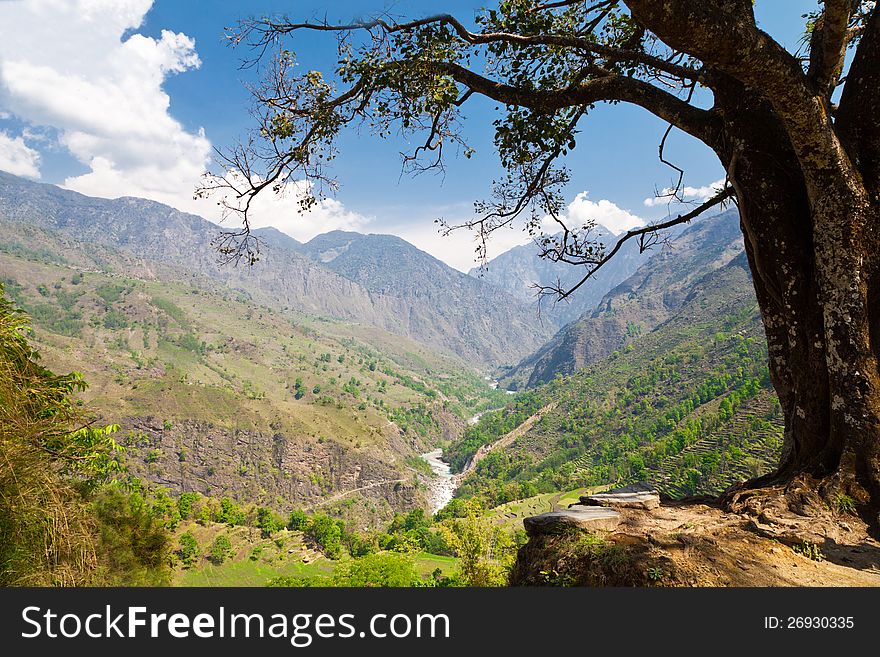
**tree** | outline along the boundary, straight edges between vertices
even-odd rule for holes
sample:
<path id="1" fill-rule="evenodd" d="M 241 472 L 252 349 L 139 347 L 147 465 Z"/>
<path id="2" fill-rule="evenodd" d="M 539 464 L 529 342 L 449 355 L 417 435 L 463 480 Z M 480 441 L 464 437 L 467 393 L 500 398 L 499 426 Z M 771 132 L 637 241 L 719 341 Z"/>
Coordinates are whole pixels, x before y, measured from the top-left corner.
<path id="1" fill-rule="evenodd" d="M 218 566 L 223 564 L 227 558 L 233 556 L 234 552 L 230 539 L 224 534 L 219 534 L 212 543 L 209 552 L 209 558 L 214 565 Z"/>
<path id="2" fill-rule="evenodd" d="M 121 471 L 119 456 L 121 447 L 112 439 L 117 426 L 97 427 L 75 402 L 75 395 L 87 387 L 79 373 L 57 375 L 40 364 L 39 354 L 28 341 L 29 321 L 5 296 L 4 287 L 0 282 L 0 464 L 0 586 L 75 585 L 110 583 L 114 577 L 135 575 L 112 568 L 117 562 L 112 546 L 106 547 L 103 538 L 113 532 L 93 498 L 94 493 Z"/>
<path id="3" fill-rule="evenodd" d="M 337 559 L 341 555 L 342 535 L 342 530 L 339 524 L 335 520 L 324 514 L 318 514 L 313 517 L 309 525 L 308 534 L 323 551 L 328 558 Z"/>
<path id="4" fill-rule="evenodd" d="M 340 566 L 334 573 L 333 582 L 335 586 L 358 587 L 414 587 L 423 585 L 422 580 L 415 568 L 411 557 L 394 553 L 369 554 Z"/>
<path id="5" fill-rule="evenodd" d="M 206 180 L 202 193 L 226 192 L 227 207 L 241 213 L 244 228 L 221 235 L 216 246 L 225 258 L 256 261 L 260 246 L 249 230 L 248 210 L 253 197 L 264 189 L 281 190 L 286 182 L 307 180 L 302 208 L 310 208 L 334 183 L 328 172 L 338 135 L 347 127 L 364 126 L 383 137 L 396 128 L 406 136 L 424 135 L 413 152 L 404 156 L 404 167 L 416 171 L 442 167 L 449 145 L 471 154 L 459 128 L 463 105 L 479 95 L 497 102 L 500 116 L 494 123 L 495 141 L 506 175 L 494 183 L 492 198 L 476 204 L 479 216 L 465 225 L 477 231 L 483 255 L 487 235 L 523 216 L 525 230 L 540 235 L 540 222 L 548 214 L 559 223 L 561 237 L 540 236 L 544 257 L 585 268 L 581 282 L 571 288 L 544 290 L 566 298 L 632 239 L 644 250 L 659 241 L 659 232 L 725 203 L 736 203 L 769 348 L 771 376 L 787 420 L 779 471 L 752 485 L 804 485 L 825 495 L 846 494 L 880 507 L 880 312 L 880 98 L 880 10 L 873 1 L 827 0 L 808 18 L 802 50 L 792 54 L 757 26 L 751 0 L 507 0 L 477 16 L 473 29 L 448 14 L 402 22 L 379 19 L 336 25 L 265 18 L 246 20 L 231 35 L 234 43 L 250 43 L 260 59 L 279 46 L 262 85 L 255 90 L 261 137 L 226 153 L 223 173 Z M 607 251 L 585 229 L 568 227 L 560 215 L 563 188 L 570 175 L 560 161 L 576 145 L 579 126 L 601 102 L 634 104 L 670 124 L 659 146 L 662 161 L 668 130 L 683 130 L 714 151 L 727 172 L 727 180 L 711 200 L 678 217 L 626 233 Z M 304 30 L 338 34 L 339 60 L 332 75 L 297 69 L 288 41 Z"/>
<path id="6" fill-rule="evenodd" d="M 508 571 L 512 567 L 515 555 L 515 546 L 511 537 L 507 532 L 482 517 L 482 509 L 476 500 L 469 500 L 466 504 L 467 515 L 463 518 L 447 519 L 440 525 L 440 529 L 447 543 L 453 550 L 459 560 L 460 577 L 465 585 L 482 587 L 507 585 Z"/>
<path id="7" fill-rule="evenodd" d="M 264 507 L 257 508 L 257 516 L 256 525 L 261 531 L 262 538 L 270 538 L 273 533 L 283 528 L 285 523 L 269 509 Z"/>
<path id="8" fill-rule="evenodd" d="M 199 548 L 197 540 L 192 533 L 188 531 L 181 535 L 179 539 L 179 546 L 178 553 L 184 568 L 190 568 L 195 562 L 199 555 Z"/>
<path id="9" fill-rule="evenodd" d="M 287 528 L 293 531 L 303 531 L 307 529 L 309 522 L 308 515 L 302 510 L 296 509 L 291 512 L 288 523 Z"/>

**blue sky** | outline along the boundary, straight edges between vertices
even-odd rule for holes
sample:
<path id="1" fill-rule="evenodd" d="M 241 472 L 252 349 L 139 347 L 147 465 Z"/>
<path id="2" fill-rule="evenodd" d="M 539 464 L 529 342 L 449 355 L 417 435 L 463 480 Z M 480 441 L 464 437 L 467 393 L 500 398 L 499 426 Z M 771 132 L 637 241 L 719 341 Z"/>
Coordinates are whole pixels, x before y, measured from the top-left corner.
<path id="1" fill-rule="evenodd" d="M 420 0 L 374 0 L 326 2 L 278 0 L 6 0 L 0 3 L 0 25 L 5 26 L 0 44 L 0 168 L 93 195 L 111 197 L 129 195 L 149 197 L 217 220 L 215 205 L 192 199 L 192 191 L 214 148 L 231 145 L 253 124 L 249 115 L 250 97 L 242 83 L 253 80 L 254 71 L 238 68 L 244 52 L 230 49 L 223 40 L 224 28 L 247 15 L 286 12 L 293 17 L 344 20 L 387 12 L 409 18 L 447 10 L 469 22 L 483 2 Z M 475 102 L 468 108 L 465 135 L 478 152 L 473 159 L 451 159 L 444 176 L 401 177 L 399 152 L 408 146 L 395 139 L 382 142 L 367 134 L 346 133 L 341 142 L 342 152 L 334 170 L 342 189 L 308 218 L 296 214 L 292 199 L 266 200 L 260 207 L 258 223 L 275 225 L 302 240 L 334 227 L 398 234 L 460 269 L 473 266 L 473 248 L 468 234 L 441 239 L 432 221 L 439 216 L 455 222 L 471 217 L 473 201 L 484 197 L 499 167 L 492 146 L 493 103 Z M 598 219 L 618 229 L 664 216 L 670 209 L 665 203 L 645 204 L 655 191 L 673 182 L 672 172 L 657 160 L 657 144 L 666 126 L 643 110 L 622 105 L 598 108 L 581 125 L 580 144 L 567 163 L 574 173 L 567 194 L 573 216 Z M 666 153 L 687 171 L 685 183 L 697 198 L 724 175 L 713 154 L 688 136 L 674 132 Z M 793 51 L 803 30 L 802 14 L 815 8 L 817 0 L 758 0 L 756 8 L 761 26 Z M 335 60 L 334 40 L 326 35 L 307 34 L 294 45 L 302 66 L 327 70 Z M 505 231 L 492 246 L 491 256 L 528 239 L 519 231 Z"/>

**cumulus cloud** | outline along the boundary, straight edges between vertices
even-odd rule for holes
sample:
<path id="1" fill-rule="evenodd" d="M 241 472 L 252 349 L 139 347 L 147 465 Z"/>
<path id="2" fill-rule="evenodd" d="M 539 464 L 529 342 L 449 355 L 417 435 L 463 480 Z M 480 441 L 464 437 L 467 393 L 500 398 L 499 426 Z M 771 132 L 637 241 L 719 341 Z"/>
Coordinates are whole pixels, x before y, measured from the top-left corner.
<path id="1" fill-rule="evenodd" d="M 706 201 L 717 193 L 724 185 L 724 178 L 707 185 L 699 187 L 685 186 L 681 189 L 679 195 L 681 199 L 686 202 L 693 201 Z M 667 205 L 671 202 L 678 201 L 672 195 L 674 190 L 671 188 L 664 188 L 657 196 L 646 198 L 643 203 L 647 207 Z"/>
<path id="2" fill-rule="evenodd" d="M 403 225 L 395 226 L 392 232 L 452 267 L 466 273 L 480 264 L 476 259 L 476 233 L 464 228 L 454 231 L 447 236 L 440 235 L 432 218 L 426 217 Z M 491 259 L 516 246 L 531 242 L 531 238 L 520 230 L 503 228 L 496 231 L 490 236 L 488 258 Z"/>
<path id="3" fill-rule="evenodd" d="M 140 26 L 153 0 L 11 0 L 0 3 L 0 24 L 4 25 L 4 37 L 0 42 L 0 108 L 31 125 L 56 129 L 58 143 L 89 170 L 66 179 L 63 185 L 86 194 L 106 197 L 142 196 L 195 212 L 205 208 L 192 200 L 193 191 L 209 160 L 210 144 L 202 131 L 189 132 L 169 114 L 170 99 L 161 87 L 166 77 L 201 66 L 193 39 L 184 34 L 162 31 L 159 39 L 128 33 Z"/>
<path id="4" fill-rule="evenodd" d="M 341 202 L 334 198 L 326 198 L 321 200 L 307 212 L 302 212 L 298 200 L 306 189 L 307 182 L 289 183 L 277 194 L 267 189 L 256 197 L 250 207 L 248 217 L 252 228 L 271 226 L 302 242 L 307 241 L 319 234 L 334 230 L 346 230 L 362 232 L 368 229 L 371 219 L 361 214 L 348 210 Z"/>
<path id="5" fill-rule="evenodd" d="M 16 175 L 31 178 L 40 178 L 39 163 L 40 157 L 38 152 L 27 145 L 22 137 L 12 137 L 4 131 L 0 131 L 0 170 Z"/>
<path id="6" fill-rule="evenodd" d="M 603 226 L 616 235 L 636 227 L 645 225 L 645 220 L 618 206 L 609 200 L 601 199 L 595 202 L 589 199 L 589 193 L 585 191 L 578 194 L 568 207 L 566 221 L 571 227 L 594 223 Z M 546 222 L 545 228 L 549 233 L 558 230 L 558 225 L 553 222 Z"/>

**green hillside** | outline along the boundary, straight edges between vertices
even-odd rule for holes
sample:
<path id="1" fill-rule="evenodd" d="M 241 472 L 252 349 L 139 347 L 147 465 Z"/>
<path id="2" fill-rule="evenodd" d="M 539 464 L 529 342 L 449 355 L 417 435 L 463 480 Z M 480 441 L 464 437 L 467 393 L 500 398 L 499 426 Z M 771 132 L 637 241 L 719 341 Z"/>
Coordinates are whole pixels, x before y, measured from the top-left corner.
<path id="1" fill-rule="evenodd" d="M 193 491 L 271 505 L 282 510 L 331 502 L 351 496 L 364 501 L 357 515 L 375 519 L 387 517 L 396 509 L 421 505 L 422 472 L 417 454 L 456 436 L 467 418 L 503 397 L 457 360 L 436 355 L 423 346 L 375 328 L 269 309 L 203 278 L 139 277 L 114 273 L 124 267 L 109 253 L 102 271 L 82 271 L 90 257 L 69 244 L 59 244 L 50 233 L 36 234 L 8 245 L 0 253 L 0 275 L 11 298 L 32 316 L 36 342 L 46 364 L 60 371 L 79 370 L 91 386 L 81 399 L 105 420 L 122 425 L 118 440 L 127 448 L 126 460 L 131 474 L 179 491 Z"/>
<path id="2" fill-rule="evenodd" d="M 703 493 L 717 493 L 733 483 L 768 471 L 776 462 L 781 444 L 783 419 L 768 376 L 766 344 L 755 304 L 737 292 L 751 283 L 739 259 L 703 280 L 676 316 L 645 336 L 633 336 L 621 351 L 570 376 L 557 376 L 553 381 L 519 396 L 505 410 L 485 416 L 449 449 L 451 462 L 460 470 L 481 445 L 491 444 L 543 408 L 541 420 L 503 449 L 490 451 L 464 481 L 456 495 L 481 497 L 491 505 L 579 487 L 647 481 L 672 498 Z"/>

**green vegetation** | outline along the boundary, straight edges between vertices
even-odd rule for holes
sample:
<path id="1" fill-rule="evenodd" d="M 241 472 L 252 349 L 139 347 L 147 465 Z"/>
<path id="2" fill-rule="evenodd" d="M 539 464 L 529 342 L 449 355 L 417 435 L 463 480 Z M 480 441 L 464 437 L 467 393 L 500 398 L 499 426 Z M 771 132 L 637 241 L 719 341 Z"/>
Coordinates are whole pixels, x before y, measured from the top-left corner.
<path id="1" fill-rule="evenodd" d="M 27 340 L 28 321 L 5 296 L 0 285 L 0 458 L 5 466 L 0 471 L 0 585 L 75 585 L 109 583 L 128 585 L 159 584 L 168 580 L 168 535 L 163 524 L 155 518 L 151 508 L 136 491 L 121 490 L 112 480 L 121 473 L 120 448 L 113 439 L 117 426 L 96 427 L 88 421 L 72 397 L 87 386 L 78 372 L 59 376 L 38 364 L 39 356 Z"/>
<path id="2" fill-rule="evenodd" d="M 491 443 L 514 429 L 539 410 L 546 402 L 548 395 L 535 392 L 527 392 L 519 394 L 515 401 L 508 404 L 505 408 L 483 415 L 477 424 L 467 428 L 462 437 L 444 452 L 444 459 L 450 463 L 453 472 L 460 472 L 471 458 L 480 446 Z"/>
<path id="3" fill-rule="evenodd" d="M 820 546 L 805 539 L 801 544 L 792 546 L 792 550 L 797 554 L 799 554 L 813 561 L 822 561 L 826 558 Z"/>
<path id="4" fill-rule="evenodd" d="M 209 555 L 209 560 L 216 566 L 218 566 L 225 562 L 228 557 L 232 556 L 233 552 L 231 543 L 227 535 L 221 534 L 216 537 L 210 548 Z"/>
<path id="5" fill-rule="evenodd" d="M 275 473 L 318 444 L 333 442 L 328 448 L 378 454 L 402 478 L 428 475 L 428 469 L 414 454 L 438 444 L 450 427 L 504 397 L 457 361 L 435 355 L 420 346 L 373 328 L 271 310 L 221 288 L 201 289 L 178 282 L 140 280 L 90 271 L 73 285 L 69 268 L 0 253 L 0 271 L 12 284 L 11 291 L 20 304 L 43 310 L 34 323 L 33 340 L 56 367 L 82 368 L 92 387 L 80 399 L 105 417 L 130 418 L 141 427 L 123 426 L 118 434 L 131 474 L 145 481 L 173 477 L 186 490 L 229 490 L 232 480 L 243 499 L 264 494 L 273 503 L 292 492 Z M 208 431 L 230 437 L 240 431 L 271 436 L 269 448 L 242 453 L 241 458 L 203 464 Z M 372 510 L 359 506 L 350 510 L 372 524 L 385 522 L 393 511 L 385 504 Z M 316 470 L 313 483 L 323 495 L 334 495 L 334 478 Z M 388 422 L 393 422 L 408 438 L 388 449 Z M 157 429 L 148 429 L 155 418 L 174 444 Z M 240 526 L 242 517 L 230 520 Z M 265 481 L 270 488 L 258 491 Z"/>
<path id="6" fill-rule="evenodd" d="M 392 553 L 378 553 L 369 555 L 348 562 L 334 572 L 332 583 L 336 586 L 363 587 L 410 587 L 423 585 L 423 581 L 416 569 L 412 557 L 404 554 Z"/>
<path id="7" fill-rule="evenodd" d="M 485 415 L 445 452 L 455 467 L 462 468 L 480 445 L 489 444 L 553 401 L 557 405 L 506 450 L 489 452 L 456 493 L 463 498 L 478 497 L 490 506 L 571 488 L 649 481 L 671 497 L 718 492 L 736 481 L 759 475 L 773 466 L 781 446 L 782 420 L 766 368 L 767 354 L 754 311 L 745 310 L 725 317 L 723 333 L 713 323 L 671 325 L 642 338 L 637 349 L 619 354 L 568 377 L 562 377 L 520 396 L 502 410 Z"/>
<path id="8" fill-rule="evenodd" d="M 194 565 L 199 555 L 199 548 L 197 540 L 191 532 L 186 532 L 179 537 L 179 546 L 177 554 L 184 568 L 188 568 Z"/>

